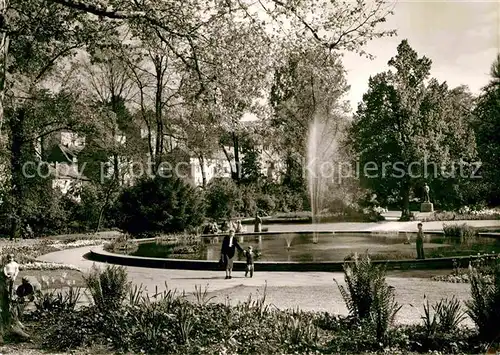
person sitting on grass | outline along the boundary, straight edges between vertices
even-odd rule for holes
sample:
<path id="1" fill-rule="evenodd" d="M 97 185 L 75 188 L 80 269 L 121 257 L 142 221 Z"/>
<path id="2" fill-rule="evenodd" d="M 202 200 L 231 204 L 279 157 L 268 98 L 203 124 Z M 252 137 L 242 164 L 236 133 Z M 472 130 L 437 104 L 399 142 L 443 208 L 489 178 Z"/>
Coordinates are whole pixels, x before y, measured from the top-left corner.
<path id="1" fill-rule="evenodd" d="M 253 277 L 254 269 L 254 255 L 253 251 L 252 246 L 248 246 L 248 248 L 245 252 L 246 260 L 246 269 L 245 276 L 246 278 L 249 272 L 250 274 L 251 279 Z"/>
<path id="2" fill-rule="evenodd" d="M 416 239 L 417 259 L 425 259 L 423 246 L 424 240 L 424 236 L 422 228 L 423 228 L 423 224 L 422 223 L 418 223 L 417 227 L 418 227 L 417 237 Z"/>
<path id="3" fill-rule="evenodd" d="M 19 272 L 19 265 L 14 259 L 14 255 L 10 253 L 7 257 L 7 259 L 8 263 L 4 266 L 4 274 L 7 280 L 7 283 L 10 297 L 12 297 L 13 293 L 13 286 Z"/>
<path id="4" fill-rule="evenodd" d="M 226 275 L 225 279 L 231 279 L 232 277 L 231 275 L 233 267 L 233 260 L 236 253 L 236 248 L 243 253 L 243 250 L 236 240 L 234 230 L 230 229 L 229 234 L 224 237 L 221 248 L 221 260 L 225 267 Z"/>

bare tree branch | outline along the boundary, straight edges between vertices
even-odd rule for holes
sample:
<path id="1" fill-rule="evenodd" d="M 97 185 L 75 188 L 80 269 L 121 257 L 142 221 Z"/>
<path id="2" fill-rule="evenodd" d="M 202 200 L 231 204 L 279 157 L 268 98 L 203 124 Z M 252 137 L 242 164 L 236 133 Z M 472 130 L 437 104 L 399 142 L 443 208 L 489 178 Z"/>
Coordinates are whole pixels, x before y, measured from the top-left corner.
<path id="1" fill-rule="evenodd" d="M 164 23 L 156 18 L 147 15 L 146 11 L 121 11 L 117 9 L 106 9 L 79 1 L 73 0 L 49 0 L 55 3 L 74 9 L 110 19 L 124 20 L 137 19 L 142 19 L 157 27 L 161 28 L 171 34 L 180 37 L 188 37 L 190 33 L 182 33 L 175 31 Z"/>

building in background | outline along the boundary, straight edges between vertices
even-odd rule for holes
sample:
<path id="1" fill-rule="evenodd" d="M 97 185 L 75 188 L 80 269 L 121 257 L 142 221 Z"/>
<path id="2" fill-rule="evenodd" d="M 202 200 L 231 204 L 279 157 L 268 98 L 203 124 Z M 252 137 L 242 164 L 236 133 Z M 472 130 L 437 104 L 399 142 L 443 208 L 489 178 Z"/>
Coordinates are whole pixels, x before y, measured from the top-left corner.
<path id="1" fill-rule="evenodd" d="M 80 136 L 76 133 L 68 131 L 61 131 L 53 134 L 43 141 L 38 141 L 36 152 L 41 161 L 47 162 L 49 166 L 49 176 L 52 180 L 52 188 L 60 190 L 64 195 L 70 195 L 76 200 L 80 200 L 79 192 L 84 183 L 88 180 L 79 168 L 78 159 L 78 154 L 85 148 L 85 137 Z"/>
<path id="2" fill-rule="evenodd" d="M 84 184 L 91 180 L 85 176 L 85 165 L 80 162 L 78 156 L 85 148 L 92 149 L 93 144 L 77 133 L 66 130 L 52 134 L 36 144 L 37 158 L 50 165 L 50 175 L 52 179 L 52 187 L 58 189 L 64 194 L 71 194 L 75 199 L 79 199 L 78 192 Z M 169 136 L 164 148 L 162 159 L 170 164 L 171 173 L 175 173 L 196 186 L 202 186 L 217 178 L 231 178 L 232 172 L 236 170 L 234 164 L 234 149 L 230 146 L 222 147 L 209 156 L 202 159 L 189 150 L 182 139 L 177 139 Z M 139 178 L 152 173 L 148 170 L 155 159 L 151 155 L 150 147 L 155 152 L 156 144 L 156 131 L 138 127 L 137 136 L 141 139 L 137 142 L 138 148 L 133 156 L 129 156 L 124 149 L 127 145 L 128 137 L 117 128 L 113 130 L 113 137 L 108 137 L 108 144 L 114 143 L 114 154 L 110 154 L 109 160 L 104 162 L 102 171 L 106 180 L 112 178 L 117 168 L 121 186 L 132 186 Z M 273 151 L 267 146 L 259 146 L 261 175 L 271 181 L 279 181 L 282 169 L 281 157 L 278 152 Z M 244 160 L 244 154 L 240 151 L 240 161 Z M 168 170 L 163 173 L 168 174 Z"/>

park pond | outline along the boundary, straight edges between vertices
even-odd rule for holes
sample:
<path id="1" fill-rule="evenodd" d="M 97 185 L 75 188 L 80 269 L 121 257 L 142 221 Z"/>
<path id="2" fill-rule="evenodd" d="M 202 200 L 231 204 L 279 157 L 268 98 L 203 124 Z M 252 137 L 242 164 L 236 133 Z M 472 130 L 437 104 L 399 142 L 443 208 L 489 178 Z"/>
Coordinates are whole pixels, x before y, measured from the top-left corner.
<path id="1" fill-rule="evenodd" d="M 320 262 L 337 262 L 349 259 L 355 254 L 362 254 L 367 253 L 375 260 L 391 260 L 412 259 L 416 257 L 415 242 L 416 235 L 412 233 L 342 233 L 324 232 L 314 233 L 268 233 L 260 235 L 240 235 L 235 237 L 244 250 L 251 245 L 255 253 L 257 261 Z M 136 249 L 130 252 L 130 255 L 146 257 L 209 260 L 217 261 L 220 257 L 220 249 L 223 236 L 204 236 L 195 241 L 188 243 L 165 241 L 160 238 L 152 242 L 139 243 Z M 447 237 L 440 234 L 428 234 L 425 238 L 424 246 L 426 258 L 431 258 L 461 256 L 496 253 L 500 252 L 500 240 L 488 237 L 477 237 L 465 241 Z M 244 255 L 239 252 L 237 260 L 244 260 Z"/>

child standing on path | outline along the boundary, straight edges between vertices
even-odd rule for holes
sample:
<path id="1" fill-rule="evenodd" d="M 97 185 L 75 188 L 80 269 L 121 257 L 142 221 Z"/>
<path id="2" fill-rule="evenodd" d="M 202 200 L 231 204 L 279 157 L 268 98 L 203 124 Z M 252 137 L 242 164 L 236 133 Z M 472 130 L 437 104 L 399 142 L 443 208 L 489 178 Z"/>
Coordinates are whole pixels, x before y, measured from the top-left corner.
<path id="1" fill-rule="evenodd" d="M 245 277 L 247 277 L 248 273 L 250 273 L 250 277 L 253 277 L 254 269 L 254 255 L 253 251 L 252 246 L 249 246 L 247 250 L 245 251 L 246 259 L 246 268 Z"/>

